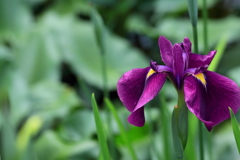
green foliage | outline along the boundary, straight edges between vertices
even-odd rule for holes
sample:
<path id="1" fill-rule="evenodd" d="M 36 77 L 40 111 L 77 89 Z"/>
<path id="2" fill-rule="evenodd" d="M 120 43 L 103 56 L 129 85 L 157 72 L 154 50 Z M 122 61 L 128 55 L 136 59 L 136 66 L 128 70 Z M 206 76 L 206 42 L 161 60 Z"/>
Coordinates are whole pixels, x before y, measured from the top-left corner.
<path id="1" fill-rule="evenodd" d="M 94 114 L 95 122 L 97 130 L 98 138 L 100 144 L 100 148 L 101 152 L 100 153 L 104 160 L 111 160 L 107 144 L 106 137 L 104 134 L 104 126 L 100 117 L 100 116 L 97 104 L 93 93 L 92 96 L 92 105 Z"/>
<path id="2" fill-rule="evenodd" d="M 126 109 L 120 102 L 116 92 L 116 83 L 123 73 L 134 68 L 143 68 L 148 66 L 150 59 L 160 62 L 157 38 L 161 35 L 168 37 L 173 42 L 180 42 L 184 37 L 188 37 L 192 40 L 190 23 L 188 19 L 187 0 L 144 0 L 140 1 L 92 0 L 83 0 L 79 1 L 73 0 L 40 0 L 36 1 L 28 0 L 23 1 L 15 0 L 0 0 L 0 128 L 0 158 L 6 160 L 95 160 L 100 158 L 100 150 L 91 102 L 90 92 L 96 93 L 96 100 L 99 105 L 100 115 L 102 119 L 102 127 L 107 143 L 113 136 L 113 146 L 116 151 L 116 160 L 128 160 L 136 158 L 140 160 L 153 160 L 164 159 L 166 147 L 171 158 L 176 157 L 173 149 L 170 124 L 170 113 L 177 102 L 174 88 L 166 82 L 164 96 L 167 100 L 163 111 L 159 109 L 160 103 L 155 99 L 145 107 L 146 125 L 141 128 L 131 126 L 126 120 L 130 113 Z M 227 75 L 240 84 L 239 53 L 239 9 L 230 3 L 222 5 L 219 0 L 208 0 L 207 4 L 210 18 L 208 23 L 209 41 L 209 47 L 212 51 L 218 43 L 218 49 L 222 58 L 216 61 L 214 69 L 222 74 Z M 237 160 L 239 155 L 232 135 L 229 121 L 215 127 L 213 134 L 212 160 L 223 160 L 230 159 Z M 196 138 L 196 118 L 191 115 L 189 117 L 189 137 L 184 156 L 188 160 L 196 159 L 197 155 Z M 107 82 L 110 97 L 109 99 L 111 112 L 105 110 L 103 97 L 102 56 L 99 43 L 105 42 Z M 105 25 L 105 33 L 97 42 L 92 15 L 93 5 L 99 14 L 99 18 L 103 20 Z M 201 13 L 202 1 L 198 1 L 199 9 L 198 33 L 199 37 L 199 52 L 203 53 L 203 34 Z M 108 122 L 109 113 L 114 116 L 112 121 Z M 111 125 L 112 132 L 110 136 L 107 124 Z M 239 120 L 239 113 L 235 116 Z M 166 146 L 163 142 L 169 142 Z M 162 112 L 167 112 L 163 116 Z M 227 39 L 222 38 L 226 35 Z"/>
<path id="3" fill-rule="evenodd" d="M 229 106 L 230 116 L 231 114 L 231 119 L 232 127 L 234 135 L 238 149 L 238 150 L 240 154 L 240 135 L 239 137 L 240 133 L 240 130 L 238 124 L 238 123 L 234 114 L 231 108 Z"/>

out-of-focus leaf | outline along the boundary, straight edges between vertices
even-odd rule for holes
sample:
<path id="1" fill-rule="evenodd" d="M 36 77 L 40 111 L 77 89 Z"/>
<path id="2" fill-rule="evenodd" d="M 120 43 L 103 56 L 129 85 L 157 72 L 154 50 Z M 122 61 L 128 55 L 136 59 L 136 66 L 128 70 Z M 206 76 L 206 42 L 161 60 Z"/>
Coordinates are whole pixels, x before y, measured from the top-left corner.
<path id="1" fill-rule="evenodd" d="M 34 83 L 42 79 L 48 79 L 55 80 L 59 79 L 59 69 L 61 61 L 65 61 L 71 65 L 78 76 L 84 79 L 88 83 L 94 86 L 101 88 L 103 87 L 101 60 L 100 52 L 95 40 L 92 23 L 79 20 L 77 21 L 71 17 L 71 14 L 60 17 L 60 16 L 53 12 L 49 12 L 40 19 L 35 30 L 31 32 L 26 41 L 17 51 L 16 57 L 18 70 L 27 78 L 29 83 Z M 106 55 L 108 79 L 108 88 L 113 90 L 116 86 L 116 82 L 123 73 L 134 68 L 142 68 L 148 66 L 148 62 L 147 61 L 140 51 L 134 48 L 125 40 L 108 32 L 105 37 L 107 46 L 106 51 Z"/>
<path id="2" fill-rule="evenodd" d="M 239 153 L 240 153 L 240 130 L 238 124 L 238 123 L 234 114 L 231 108 L 229 106 L 230 116 L 231 114 L 231 119 L 232 127 L 235 139 Z"/>
<path id="3" fill-rule="evenodd" d="M 100 53 L 95 41 L 92 27 L 91 23 L 81 22 L 77 26 L 76 24 L 75 28 L 72 27 L 73 31 L 75 31 L 76 41 L 72 42 L 73 48 L 74 46 L 74 51 L 72 51 L 72 58 L 70 61 L 78 75 L 83 77 L 87 82 L 100 88 L 103 88 L 101 61 Z M 115 88 L 117 81 L 123 73 L 134 68 L 139 68 L 146 67 L 148 64 L 146 60 L 139 50 L 135 49 L 125 40 L 119 37 L 115 36 L 108 32 L 105 37 L 107 46 L 106 50 L 107 72 L 108 88 L 111 89 Z"/>
<path id="4" fill-rule="evenodd" d="M 156 27 L 152 28 L 149 25 L 145 25 L 146 23 L 144 19 L 140 19 L 142 20 L 137 22 L 139 22 L 143 21 L 137 25 L 131 24 L 136 22 L 136 17 L 131 17 L 129 17 L 134 19 L 132 20 L 128 20 L 126 25 L 127 27 L 130 31 L 134 31 L 148 35 L 151 37 L 157 38 L 161 35 L 163 35 L 167 37 L 173 42 L 171 43 L 178 43 L 182 41 L 184 37 L 189 37 L 193 42 L 192 34 L 192 30 L 190 22 L 188 19 L 173 19 L 169 18 L 165 19 L 160 19 L 157 24 Z M 232 41 L 240 38 L 239 37 L 240 28 L 238 27 L 240 24 L 239 18 L 235 17 L 226 17 L 226 18 L 219 20 L 212 20 L 208 22 L 208 28 L 209 46 L 210 48 L 216 45 L 219 41 L 220 36 L 219 33 L 221 33 L 221 35 L 225 35 Z M 198 29 L 198 33 L 199 51 L 202 52 L 203 50 L 203 28 L 199 27 Z M 198 26 L 202 26 L 202 21 L 201 18 L 198 22 Z M 177 27 L 178 32 L 173 32 L 171 31 L 176 30 L 176 25 Z M 143 26 L 146 26 L 144 30 Z"/>
<path id="5" fill-rule="evenodd" d="M 240 85 L 240 81 L 239 77 L 240 73 L 240 67 L 235 67 L 237 68 L 234 68 L 230 70 L 229 69 L 228 75 L 231 79 L 235 81 L 238 85 Z"/>
<path id="6" fill-rule="evenodd" d="M 28 31 L 29 27 L 30 29 L 31 21 L 31 17 L 29 8 L 27 8 L 26 4 L 23 3 L 23 1 L 11 0 L 0 0 L 0 28 L 1 38 L 4 33 L 11 34 L 11 36 L 14 36 L 14 34 L 19 33 L 23 31 Z"/>
<path id="7" fill-rule="evenodd" d="M 87 110 L 80 110 L 80 111 L 68 116 L 69 117 L 65 118 L 59 132 L 61 136 L 65 139 L 69 141 L 75 141 L 79 140 L 83 138 L 90 138 L 96 131 L 94 119 L 92 112 L 93 111 Z"/>
<path id="8" fill-rule="evenodd" d="M 66 86 L 57 83 L 51 82 L 42 82 L 33 87 L 30 93 L 29 92 L 30 97 L 29 98 L 31 105 L 35 107 L 31 110 L 34 112 L 39 115 L 44 119 L 45 123 L 50 122 L 55 119 L 58 118 L 62 119 L 63 118 L 69 114 L 71 110 L 72 109 L 77 106 L 81 105 L 81 103 L 75 92 L 70 88 Z"/>
<path id="9" fill-rule="evenodd" d="M 45 131 L 41 137 L 37 140 L 34 147 L 35 147 L 36 155 L 38 159 L 51 160 L 64 160 L 69 158 L 75 155 L 80 155 L 80 156 L 85 153 L 91 151 L 92 157 L 96 157 L 97 148 L 97 144 L 95 141 L 89 140 L 83 140 L 72 143 L 67 143 L 61 140 L 54 132 L 50 131 Z M 84 159 L 84 156 L 82 156 L 82 159 Z"/>
<path id="10" fill-rule="evenodd" d="M 33 136 L 38 132 L 42 125 L 42 119 L 39 119 L 41 118 L 37 116 L 33 116 L 29 118 L 19 132 L 17 136 L 17 147 L 19 154 L 23 154 L 23 153 L 26 149 L 29 144 L 30 140 L 32 137 Z"/>
<path id="11" fill-rule="evenodd" d="M 100 147 L 101 152 L 100 152 L 103 157 L 104 160 L 111 160 L 107 143 L 106 138 L 104 133 L 104 129 L 101 118 L 100 117 L 100 116 L 97 104 L 93 93 L 92 95 L 92 99 L 91 97 L 93 110 L 94 115 L 95 123 L 97 129 L 97 133 Z"/>
<path id="12" fill-rule="evenodd" d="M 8 112 L 4 112 L 7 111 L 5 110 L 2 112 L 0 112 L 1 120 L 2 121 L 1 128 L 0 144 L 1 146 L 1 158 L 5 160 L 12 160 L 16 158 L 17 158 L 16 146 L 15 139 L 15 135 L 14 128 L 12 124 L 12 122 L 9 116 Z M 6 107 L 7 104 L 3 104 L 1 107 Z M 0 108 L 2 109 L 4 108 Z"/>
<path id="13" fill-rule="evenodd" d="M 162 0 L 160 1 L 155 1 L 154 4 L 154 9 L 157 14 L 164 14 L 168 13 L 171 14 L 180 12 L 187 11 L 188 7 L 186 1 L 187 0 Z M 217 1 L 218 3 L 218 0 L 208 0 L 207 2 L 207 6 L 209 7 L 213 6 Z M 202 1 L 197 1 L 199 8 L 203 7 L 202 6 Z"/>

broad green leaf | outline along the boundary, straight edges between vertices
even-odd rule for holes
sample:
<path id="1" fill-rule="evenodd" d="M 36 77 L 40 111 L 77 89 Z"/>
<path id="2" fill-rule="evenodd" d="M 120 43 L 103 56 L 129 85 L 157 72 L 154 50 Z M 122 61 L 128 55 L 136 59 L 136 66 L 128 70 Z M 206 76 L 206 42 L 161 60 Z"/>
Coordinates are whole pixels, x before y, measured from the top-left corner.
<path id="1" fill-rule="evenodd" d="M 89 84 L 99 88 L 103 88 L 102 69 L 102 64 L 100 51 L 96 41 L 92 23 L 88 21 L 76 20 L 70 13 L 63 16 L 59 16 L 54 12 L 49 11 L 38 20 L 35 28 L 29 31 L 29 33 L 21 44 L 15 51 L 16 65 L 18 69 L 31 84 L 43 79 L 58 80 L 59 78 L 59 69 L 61 62 L 65 62 L 70 65 L 79 78 L 84 79 Z M 105 37 L 106 43 L 106 60 L 108 89 L 115 89 L 117 81 L 121 77 L 123 73 L 134 68 L 142 68 L 148 66 L 148 60 L 143 55 L 141 51 L 131 46 L 128 41 L 113 34 L 114 33 L 107 32 Z"/>
<path id="2" fill-rule="evenodd" d="M 0 31 L 1 35 L 0 38 L 4 35 L 16 36 L 17 33 L 21 33 L 24 31 L 25 34 L 31 26 L 32 22 L 30 11 L 30 8 L 27 7 L 26 3 L 23 3 L 23 1 L 13 0 L 0 0 Z"/>
<path id="3" fill-rule="evenodd" d="M 101 153 L 102 155 L 104 160 L 111 160 L 108 148 L 106 139 L 104 131 L 104 127 L 102 123 L 102 120 L 101 120 L 97 104 L 93 93 L 92 96 L 92 105 L 94 114 L 96 129 L 97 127 L 97 133 L 100 147 Z"/>
<path id="4" fill-rule="evenodd" d="M 67 140 L 68 141 L 75 141 L 80 140 L 84 138 L 89 138 L 96 133 L 96 131 L 94 119 L 92 112 L 92 111 L 85 109 L 81 109 L 81 110 L 72 114 L 65 118 L 62 125 L 60 126 L 59 133 L 63 139 Z"/>
<path id="5" fill-rule="evenodd" d="M 71 157 L 77 156 L 78 154 L 79 159 L 88 159 L 83 157 L 86 157 L 89 153 L 89 158 L 92 159 L 96 159 L 97 157 L 96 153 L 98 152 L 97 145 L 95 141 L 87 139 L 83 139 L 79 141 L 73 142 L 75 143 L 70 143 L 63 140 L 57 135 L 57 133 L 50 130 L 48 130 L 43 133 L 42 132 L 42 136 L 38 138 L 34 144 L 34 148 L 38 159 L 51 160 L 65 160 Z"/>
<path id="6" fill-rule="evenodd" d="M 238 123 L 234 114 L 231 108 L 229 106 L 230 116 L 231 114 L 231 119 L 232 127 L 235 139 L 239 153 L 240 153 L 240 131 Z"/>

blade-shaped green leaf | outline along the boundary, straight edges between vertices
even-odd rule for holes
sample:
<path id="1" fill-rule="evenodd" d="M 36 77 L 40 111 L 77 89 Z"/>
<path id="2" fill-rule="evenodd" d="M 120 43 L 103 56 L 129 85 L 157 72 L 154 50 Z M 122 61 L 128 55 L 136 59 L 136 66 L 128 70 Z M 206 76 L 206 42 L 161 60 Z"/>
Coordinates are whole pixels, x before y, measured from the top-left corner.
<path id="1" fill-rule="evenodd" d="M 95 98 L 94 93 L 93 93 L 91 98 L 93 110 L 94 114 L 95 122 L 97 130 L 98 140 L 99 140 L 101 153 L 104 159 L 105 160 L 111 160 L 108 148 L 106 141 L 106 139 L 104 133 L 102 122 L 100 117 L 98 108 Z"/>
<path id="2" fill-rule="evenodd" d="M 137 160 L 137 157 L 129 140 L 127 136 L 126 132 L 122 123 L 118 115 L 116 110 L 115 109 L 115 108 L 108 98 L 105 98 L 105 101 L 109 109 L 112 113 L 117 123 L 120 130 L 122 136 L 124 140 L 131 155 L 132 159 L 133 160 Z"/>
<path id="3" fill-rule="evenodd" d="M 238 124 L 238 123 L 234 114 L 231 108 L 229 107 L 231 118 L 231 120 L 233 131 L 235 138 L 236 143 L 238 148 L 239 154 L 240 152 L 240 130 Z"/>
<path id="4" fill-rule="evenodd" d="M 209 67 L 208 66 L 208 70 L 212 71 L 216 71 L 217 68 L 219 63 L 220 63 L 222 57 L 226 47 L 227 46 L 228 38 L 225 34 L 223 37 L 222 35 L 222 37 L 218 43 L 217 48 L 216 46 L 217 53 L 213 60 L 212 61 Z"/>

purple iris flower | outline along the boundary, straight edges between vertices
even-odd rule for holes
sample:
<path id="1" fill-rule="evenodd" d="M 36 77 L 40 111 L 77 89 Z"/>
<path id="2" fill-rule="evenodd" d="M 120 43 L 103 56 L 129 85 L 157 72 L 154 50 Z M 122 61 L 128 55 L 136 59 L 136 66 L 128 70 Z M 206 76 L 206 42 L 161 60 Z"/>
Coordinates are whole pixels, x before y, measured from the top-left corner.
<path id="1" fill-rule="evenodd" d="M 121 101 L 132 114 L 128 117 L 128 122 L 133 125 L 141 127 L 145 124 L 144 109 L 144 105 L 155 97 L 161 89 L 167 77 L 168 77 L 178 91 L 183 91 L 184 95 L 184 99 L 188 108 L 197 118 L 203 122 L 209 131 L 211 131 L 212 127 L 229 118 L 230 116 L 228 108 L 229 107 L 236 113 L 240 106 L 240 91 L 238 86 L 235 82 L 228 78 L 211 71 L 206 70 L 208 67 L 215 55 L 217 51 L 211 51 L 206 55 L 200 55 L 191 52 L 191 41 L 186 36 L 182 43 L 175 44 L 172 46 L 171 42 L 163 36 L 160 36 L 158 41 L 162 60 L 166 66 L 162 65 L 157 65 L 157 63 L 152 61 L 150 62 L 150 66 L 145 68 L 135 68 L 125 73 L 119 80 L 117 84 L 117 91 Z"/>

